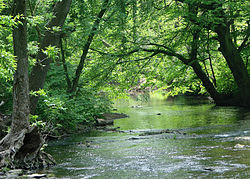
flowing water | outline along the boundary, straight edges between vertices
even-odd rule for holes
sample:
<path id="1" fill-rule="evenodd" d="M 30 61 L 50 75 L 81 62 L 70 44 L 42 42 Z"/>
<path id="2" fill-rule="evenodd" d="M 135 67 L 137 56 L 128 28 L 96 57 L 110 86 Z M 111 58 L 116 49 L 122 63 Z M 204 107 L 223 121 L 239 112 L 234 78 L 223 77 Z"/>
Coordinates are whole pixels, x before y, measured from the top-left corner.
<path id="1" fill-rule="evenodd" d="M 115 120 L 114 126 L 125 132 L 121 133 L 113 132 L 92 132 L 88 134 L 77 135 L 49 143 L 48 152 L 53 155 L 58 164 L 46 171 L 48 173 L 57 178 L 125 178 L 131 179 L 136 178 L 250 178 L 250 140 L 239 140 L 250 136 L 250 111 L 242 108 L 228 107 L 216 107 L 207 100 L 183 97 L 167 100 L 162 97 L 137 96 L 133 99 L 116 101 L 114 105 L 120 112 L 128 114 L 129 118 Z M 148 131 L 158 131 L 162 129 L 171 129 L 175 132 L 155 135 L 138 135 L 143 132 Z"/>

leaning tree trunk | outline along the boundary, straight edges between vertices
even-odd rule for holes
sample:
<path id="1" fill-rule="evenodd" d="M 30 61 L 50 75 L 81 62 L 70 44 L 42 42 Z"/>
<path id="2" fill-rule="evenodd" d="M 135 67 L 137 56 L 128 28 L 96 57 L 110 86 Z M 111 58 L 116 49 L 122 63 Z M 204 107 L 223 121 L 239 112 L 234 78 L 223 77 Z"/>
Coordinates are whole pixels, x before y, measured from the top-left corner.
<path id="1" fill-rule="evenodd" d="M 11 130 L 0 142 L 0 168 L 5 166 L 13 168 L 27 168 L 41 166 L 43 163 L 43 156 L 46 156 L 40 154 L 40 149 L 44 142 L 36 127 L 30 128 L 29 123 L 29 89 L 28 68 L 27 45 L 26 22 L 26 0 L 14 0 L 14 16 L 21 15 L 19 19 L 18 25 L 13 29 L 13 34 L 14 54 L 16 58 L 17 62 L 17 68 L 14 76 L 13 93 L 13 109 Z"/>
<path id="2" fill-rule="evenodd" d="M 61 0 L 63 1 L 58 1 L 55 6 L 53 12 L 54 18 L 52 18 L 50 22 L 46 25 L 46 29 L 47 29 L 44 35 L 39 51 L 37 55 L 37 62 L 33 68 L 30 77 L 30 90 L 35 91 L 39 91 L 37 90 L 43 89 L 46 77 L 50 64 L 50 60 L 46 54 L 44 52 L 48 46 L 55 46 L 59 48 L 60 48 L 60 42 L 59 44 L 60 37 L 60 33 L 56 33 L 52 31 L 53 27 L 62 27 L 65 21 L 67 15 L 70 9 L 71 4 L 72 0 Z M 31 114 L 34 114 L 35 112 L 39 97 L 40 96 L 31 96 L 30 101 L 30 110 Z"/>
<path id="3" fill-rule="evenodd" d="M 201 80 L 203 85 L 215 102 L 215 103 L 220 105 L 223 103 L 224 103 L 223 95 L 219 93 L 218 92 L 215 87 L 213 83 L 210 80 L 206 73 L 204 72 L 197 59 L 198 54 L 199 42 L 200 36 L 200 32 L 199 30 L 195 30 L 192 35 L 193 37 L 191 44 L 191 51 L 189 55 L 190 57 L 187 64 L 191 66 L 193 69 L 198 78 Z M 197 15 L 198 11 L 197 11 L 198 9 L 192 6 L 190 7 L 190 11 L 191 11 Z"/>
<path id="4" fill-rule="evenodd" d="M 75 92 L 77 88 L 81 73 L 82 73 L 83 68 L 89 49 L 95 35 L 102 18 L 103 18 L 104 15 L 108 8 L 109 0 L 105 0 L 102 5 L 102 7 L 99 13 L 98 14 L 96 19 L 94 23 L 93 24 L 91 31 L 86 42 L 83 47 L 83 50 L 80 61 L 75 73 L 75 76 L 72 81 L 72 85 L 70 90 L 68 91 L 71 93 Z"/>
<path id="5" fill-rule="evenodd" d="M 245 66 L 241 56 L 236 47 L 233 43 L 230 33 L 229 27 L 228 27 L 224 25 L 220 25 L 215 30 L 218 35 L 218 39 L 220 44 L 220 48 L 219 49 L 223 55 L 226 60 L 229 67 L 234 77 L 234 78 L 239 90 L 238 98 L 235 102 L 242 106 L 250 106 L 250 77 Z"/>

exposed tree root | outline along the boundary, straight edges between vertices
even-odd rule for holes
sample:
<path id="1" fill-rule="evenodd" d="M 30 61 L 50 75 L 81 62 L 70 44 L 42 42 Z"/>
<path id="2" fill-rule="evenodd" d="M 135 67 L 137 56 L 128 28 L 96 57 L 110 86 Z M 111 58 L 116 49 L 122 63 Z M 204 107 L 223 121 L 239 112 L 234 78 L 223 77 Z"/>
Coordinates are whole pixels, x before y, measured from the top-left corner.
<path id="1" fill-rule="evenodd" d="M 10 132 L 10 133 L 3 138 L 0 142 L 0 167 L 19 168 L 23 168 L 27 169 L 36 168 L 46 167 L 47 166 L 52 165 L 55 163 L 51 156 L 50 155 L 40 151 L 44 143 L 44 139 L 41 136 L 39 132 L 37 127 L 33 127 L 29 129 L 23 129 L 23 130 L 19 132 L 14 134 Z"/>

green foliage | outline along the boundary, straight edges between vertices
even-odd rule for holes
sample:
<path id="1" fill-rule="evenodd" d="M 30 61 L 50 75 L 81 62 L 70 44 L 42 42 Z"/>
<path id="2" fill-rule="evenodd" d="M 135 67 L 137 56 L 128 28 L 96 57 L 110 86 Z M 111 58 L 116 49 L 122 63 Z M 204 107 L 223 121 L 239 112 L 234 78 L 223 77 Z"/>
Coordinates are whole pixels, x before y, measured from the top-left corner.
<path id="1" fill-rule="evenodd" d="M 95 123 L 95 119 L 102 116 L 105 113 L 110 111 L 111 107 L 111 103 L 109 99 L 104 95 L 96 90 L 90 87 L 80 87 L 77 92 L 76 96 L 72 97 L 72 94 L 67 94 L 62 67 L 63 66 L 52 65 L 52 69 L 48 76 L 49 79 L 46 84 L 46 95 L 43 93 L 40 97 L 37 112 L 38 117 L 34 122 L 38 125 L 42 127 L 44 121 L 45 122 L 51 124 L 55 127 L 62 129 L 75 129 L 78 124 L 87 125 L 92 125 Z"/>
<path id="2" fill-rule="evenodd" d="M 43 53 L 47 55 L 48 57 L 49 58 L 53 60 L 54 60 L 58 59 L 59 49 L 54 46 L 53 46 L 49 45 L 51 46 L 46 47 L 46 50 L 43 50 Z"/>
<path id="3" fill-rule="evenodd" d="M 54 126 L 58 126 L 65 129 L 75 129 L 78 124 L 87 125 L 91 125 L 95 123 L 95 119 L 102 116 L 104 113 L 109 111 L 111 106 L 110 101 L 105 98 L 106 97 L 101 97 L 98 93 L 93 91 L 93 89 L 86 89 L 82 88 L 79 92 L 77 97 L 70 99 L 70 95 L 66 94 L 65 95 L 65 91 L 56 91 L 50 90 L 47 97 L 41 97 L 37 111 L 38 111 L 38 115 L 41 120 L 48 123 L 53 123 Z M 38 125 L 42 124 L 41 121 Z"/>
<path id="4" fill-rule="evenodd" d="M 0 171 L 4 173 L 6 173 L 10 171 L 11 169 L 12 168 L 4 167 L 3 168 L 2 167 Z"/>
<path id="5" fill-rule="evenodd" d="M 46 123 L 41 120 L 39 120 L 38 115 L 31 115 L 30 117 L 30 121 L 32 126 L 36 126 L 43 130 L 45 130 L 46 124 Z"/>
<path id="6" fill-rule="evenodd" d="M 131 2 L 122 6 L 122 1 L 114 5 L 110 12 L 114 12 L 113 16 L 106 22 L 107 26 L 99 35 L 92 47 L 95 51 L 91 51 L 90 55 L 93 60 L 86 63 L 85 71 L 83 75 L 85 80 L 97 85 L 105 86 L 111 89 L 111 85 L 122 90 L 137 87 L 141 89 L 162 89 L 167 90 L 169 95 L 174 95 L 186 93 L 199 94 L 207 94 L 201 81 L 196 75 L 192 69 L 175 57 L 171 57 L 159 54 L 155 55 L 144 51 L 136 51 L 136 53 L 129 53 L 138 48 L 161 50 L 170 49 L 186 58 L 190 57 L 192 47 L 194 46 L 193 39 L 193 34 L 198 31 L 199 33 L 199 39 L 195 42 L 198 47 L 197 52 L 197 60 L 208 77 L 213 83 L 216 79 L 216 88 L 218 92 L 228 94 L 237 93 L 237 86 L 230 70 L 224 58 L 219 50 L 219 45 L 217 35 L 214 30 L 219 25 L 225 25 L 227 19 L 231 24 L 232 37 L 235 44 L 239 46 L 247 35 L 249 27 L 249 14 L 246 9 L 250 5 L 245 1 L 224 1 L 223 4 L 218 0 L 208 1 L 187 0 L 183 3 L 176 1 L 143 1 Z M 241 54 L 245 64 L 249 56 L 249 47 L 245 47 Z M 118 19 L 116 11 L 122 13 L 121 8 L 126 10 L 126 15 Z M 162 46 L 147 45 L 151 43 L 162 45 Z M 104 39 L 107 44 L 99 42 Z M 147 82 L 140 84 L 142 79 Z M 197 13 L 194 7 L 197 6 Z"/>
<path id="7" fill-rule="evenodd" d="M 190 64 L 185 64 L 174 56 L 161 53 L 155 54 L 146 50 L 165 50 L 176 53 L 187 59 L 191 56 L 192 46 L 197 45 L 197 55 L 196 60 L 211 81 L 216 80 L 216 90 L 221 93 L 229 94 L 237 92 L 237 86 L 225 59 L 218 50 L 220 46 L 215 29 L 219 24 L 223 25 L 227 22 L 230 27 L 230 34 L 236 47 L 240 46 L 249 31 L 249 2 L 244 0 L 226 1 L 210 0 L 194 0 L 176 1 L 168 0 L 164 1 L 142 0 L 138 1 L 110 0 L 108 9 L 100 21 L 85 61 L 78 88 L 75 94 L 66 93 L 65 76 L 60 58 L 60 49 L 49 45 L 43 52 L 52 60 L 53 64 L 48 74 L 45 89 L 37 92 L 31 92 L 31 95 L 39 95 L 40 99 L 37 112 L 38 116 L 31 116 L 31 122 L 46 131 L 46 124 L 51 124 L 56 128 L 73 128 L 80 124 L 91 124 L 104 113 L 110 111 L 111 103 L 107 96 L 118 96 L 132 90 L 162 90 L 172 96 L 180 94 L 207 94 L 201 81 L 194 72 Z M 81 57 L 83 49 L 104 0 L 74 0 L 70 12 L 63 27 L 53 27 L 52 29 L 55 33 L 62 32 L 66 63 L 71 81 Z M 16 25 L 15 19 L 11 17 L 10 1 L 0 0 L 0 100 L 6 103 L 0 108 L 1 112 L 11 111 L 12 100 L 11 99 L 13 75 L 16 67 L 13 54 L 12 27 Z M 39 1 L 29 1 L 27 9 L 28 33 L 28 50 L 30 69 L 36 62 L 36 56 L 39 50 L 40 42 L 44 35 L 46 25 L 53 16 L 52 10 L 56 2 L 61 0 L 43 0 Z M 249 72 L 249 45 L 240 52 Z M 193 39 L 194 32 L 199 32 L 199 38 L 194 44 Z M 206 6 L 210 6 L 217 3 L 217 8 L 203 8 Z M 110 93 L 106 96 L 99 93 L 101 90 Z M 14 18 L 22 18 L 22 15 Z"/>
<path id="8" fill-rule="evenodd" d="M 12 27 L 15 23 L 11 16 L 6 14 L 3 12 L 7 7 L 6 1 L 1 0 L 0 3 L 0 102 L 4 101 L 4 106 L 3 104 L 0 108 L 0 112 L 5 113 L 9 113 L 12 109 L 12 86 L 13 76 L 16 66 L 16 64 L 14 60 L 13 50 L 12 45 L 13 45 L 12 40 L 12 33 L 11 29 Z"/>

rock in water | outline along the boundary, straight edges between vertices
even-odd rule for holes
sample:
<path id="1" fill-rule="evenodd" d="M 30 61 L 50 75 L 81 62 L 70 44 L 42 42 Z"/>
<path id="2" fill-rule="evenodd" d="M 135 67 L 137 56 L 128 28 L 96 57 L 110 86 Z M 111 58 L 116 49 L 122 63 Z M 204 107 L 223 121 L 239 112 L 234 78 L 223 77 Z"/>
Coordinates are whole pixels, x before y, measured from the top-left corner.
<path id="1" fill-rule="evenodd" d="M 240 149 L 245 147 L 246 146 L 241 144 L 237 144 L 233 147 L 236 148 Z"/>
<path id="2" fill-rule="evenodd" d="M 48 176 L 45 174 L 33 174 L 29 175 L 25 175 L 29 178 L 42 178 Z"/>
<path id="3" fill-rule="evenodd" d="M 115 120 L 110 120 L 100 119 L 96 119 L 96 125 L 98 126 L 102 126 L 113 125 L 114 121 Z"/>

